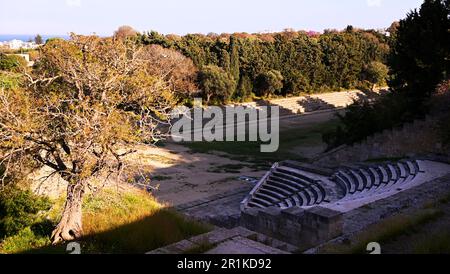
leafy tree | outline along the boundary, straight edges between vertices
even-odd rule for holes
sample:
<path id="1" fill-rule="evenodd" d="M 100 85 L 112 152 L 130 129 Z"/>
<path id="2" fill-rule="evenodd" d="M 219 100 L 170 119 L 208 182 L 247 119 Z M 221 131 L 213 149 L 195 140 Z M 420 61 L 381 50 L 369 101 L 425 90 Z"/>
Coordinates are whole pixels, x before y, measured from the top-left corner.
<path id="1" fill-rule="evenodd" d="M 38 33 L 34 39 L 34 42 L 39 45 L 44 44 L 44 42 L 42 36 L 39 34 Z"/>
<path id="2" fill-rule="evenodd" d="M 229 100 L 236 87 L 236 83 L 231 74 L 225 71 L 221 68 L 214 65 L 210 65 L 202 68 L 199 74 L 199 84 L 205 98 L 207 104 L 213 99 L 221 102 L 225 102 Z"/>
<path id="3" fill-rule="evenodd" d="M 389 34 L 390 40 L 394 43 L 395 43 L 399 26 L 400 26 L 400 22 L 398 21 L 394 21 L 388 29 L 386 30 Z"/>
<path id="4" fill-rule="evenodd" d="M 390 82 L 392 93 L 373 104 L 358 102 L 347 109 L 345 115 L 340 116 L 343 126 L 329 133 L 324 135 L 324 140 L 332 147 L 342 144 L 350 144 L 362 140 L 368 136 L 388 128 L 399 126 L 405 122 L 410 121 L 427 112 L 426 108 L 429 97 L 436 89 L 437 84 L 448 78 L 448 74 L 450 62 L 449 50 L 450 40 L 450 16 L 450 7 L 448 1 L 440 0 L 425 0 L 419 11 L 415 10 L 408 14 L 406 19 L 400 21 L 396 34 L 393 49 L 389 57 L 389 64 L 391 69 Z M 372 69 L 371 75 L 375 75 L 373 83 L 380 75 L 384 76 L 385 68 L 381 64 L 373 63 L 374 67 L 366 69 L 366 73 Z"/>
<path id="5" fill-rule="evenodd" d="M 271 70 L 260 74 L 256 81 L 256 91 L 258 96 L 270 96 L 280 92 L 283 87 L 283 77 L 279 71 L 275 70 Z"/>
<path id="6" fill-rule="evenodd" d="M 170 87 L 180 99 L 186 98 L 198 92 L 198 88 L 196 84 L 198 70 L 191 60 L 175 50 L 171 49 L 166 49 L 158 45 L 151 45 L 144 47 L 142 57 L 143 55 L 147 61 L 147 72 L 152 75 L 157 75 L 163 79 L 166 80 Z"/>
<path id="7" fill-rule="evenodd" d="M 443 143 L 445 145 L 450 147 L 450 78 L 442 82 L 437 86 L 436 91 L 432 99 L 433 113 L 437 113 L 439 118 L 437 125 L 438 132 Z"/>
<path id="8" fill-rule="evenodd" d="M 251 79 L 247 76 L 244 76 L 240 78 L 238 86 L 236 95 L 236 99 L 241 100 L 239 101 L 244 101 L 252 98 L 253 92 L 253 83 Z"/>
<path id="9" fill-rule="evenodd" d="M 69 41 L 57 39 L 46 43 L 42 50 L 42 55 L 31 74 L 26 73 L 27 83 L 21 88 L 14 90 L 0 89 L 0 161 L 6 165 L 5 177 L 11 174 L 22 174 L 27 171 L 46 166 L 54 171 L 48 176 L 59 176 L 68 182 L 66 202 L 59 222 L 51 236 L 54 243 L 79 237 L 82 233 L 82 214 L 81 207 L 86 187 L 94 187 L 95 182 L 94 177 L 107 178 L 112 174 L 120 172 L 123 167 L 123 156 L 133 152 L 131 145 L 159 137 L 156 127 L 159 121 L 168 118 L 167 111 L 173 106 L 174 98 L 173 93 L 160 76 L 150 75 L 146 70 L 149 60 L 145 59 L 142 47 L 130 42 L 117 39 L 73 35 Z"/>
<path id="10" fill-rule="evenodd" d="M 389 65 L 392 73 L 390 84 L 393 90 L 407 92 L 409 97 L 417 104 L 432 93 L 439 82 L 449 76 L 450 64 L 450 25 L 450 8 L 449 1 L 445 0 L 425 0 L 420 9 L 410 12 L 405 19 L 400 21 L 396 34 L 396 41 L 389 58 Z"/>
<path id="11" fill-rule="evenodd" d="M 230 73 L 239 85 L 248 81 L 241 81 L 241 77 L 247 77 L 256 84 L 260 75 L 271 70 L 276 70 L 280 72 L 283 78 L 283 88 L 276 94 L 281 95 L 297 94 L 301 92 L 318 92 L 358 87 L 364 80 L 364 65 L 374 61 L 385 63 L 391 40 L 382 33 L 371 30 L 352 29 L 351 31 L 332 31 L 321 35 L 289 30 L 278 33 L 252 34 L 241 33 L 214 35 L 189 34 L 181 37 L 170 35 L 163 35 L 153 32 L 141 35 L 140 41 L 145 44 L 155 44 L 171 49 L 175 49 L 191 59 L 198 68 L 210 65 L 215 65 Z M 233 99 L 240 100 L 242 90 L 237 89 Z"/>
<path id="12" fill-rule="evenodd" d="M 354 31 L 354 27 L 352 25 L 348 25 L 346 28 L 346 32 L 350 33 Z"/>
<path id="13" fill-rule="evenodd" d="M 130 26 L 121 26 L 114 32 L 113 36 L 114 38 L 121 39 L 123 40 L 131 37 L 135 37 L 138 33 L 137 31 Z"/>
<path id="14" fill-rule="evenodd" d="M 372 86 L 372 90 L 374 90 L 376 85 L 385 83 L 389 71 L 387 66 L 384 64 L 380 62 L 373 61 L 365 67 L 364 72 L 364 77 L 371 85 Z"/>
<path id="15" fill-rule="evenodd" d="M 298 95 L 302 93 L 303 92 L 309 92 L 313 89 L 309 81 L 309 78 L 305 76 L 299 71 L 296 71 L 289 76 L 292 77 L 292 79 L 285 79 L 285 88 L 290 91 L 289 93 L 291 94 Z"/>
<path id="16" fill-rule="evenodd" d="M 230 72 L 233 77 L 236 81 L 239 81 L 240 73 L 240 69 L 239 52 L 238 45 L 236 40 L 238 40 L 233 36 L 231 36 L 230 39 Z"/>
<path id="17" fill-rule="evenodd" d="M 218 51 L 217 58 L 218 58 L 220 67 L 224 69 L 224 71 L 230 72 L 231 70 L 231 60 L 229 52 L 225 49 L 221 49 Z M 232 75 L 231 72 L 230 75 Z"/>

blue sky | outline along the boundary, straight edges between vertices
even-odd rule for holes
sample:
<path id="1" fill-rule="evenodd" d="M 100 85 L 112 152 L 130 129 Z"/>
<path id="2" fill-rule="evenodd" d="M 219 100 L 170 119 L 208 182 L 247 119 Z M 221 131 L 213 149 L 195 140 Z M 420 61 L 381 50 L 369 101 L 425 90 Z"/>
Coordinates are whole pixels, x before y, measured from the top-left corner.
<path id="1" fill-rule="evenodd" d="M 394 21 L 405 17 L 407 12 L 420 6 L 423 0 L 236 0 L 86 0 L 0 0 L 0 34 L 65 34 L 72 32 L 83 34 L 89 34 L 110 35 L 119 25 L 129 25 L 140 31 L 155 30 L 165 34 L 170 33 L 183 34 L 187 33 L 230 32 L 241 32 L 278 31 L 288 28 L 299 30 L 308 30 L 321 31 L 327 28 L 343 29 L 348 25 L 365 28 L 386 28 Z"/>

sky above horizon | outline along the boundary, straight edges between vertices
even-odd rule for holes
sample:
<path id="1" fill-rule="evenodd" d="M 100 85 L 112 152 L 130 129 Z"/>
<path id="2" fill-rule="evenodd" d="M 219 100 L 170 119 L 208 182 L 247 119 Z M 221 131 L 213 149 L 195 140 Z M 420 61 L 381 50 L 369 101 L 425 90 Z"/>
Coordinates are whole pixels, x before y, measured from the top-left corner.
<path id="1" fill-rule="evenodd" d="M 120 25 L 130 25 L 140 32 L 154 30 L 166 34 L 206 33 L 213 32 L 218 33 L 280 31 L 286 28 L 292 28 L 296 30 L 319 31 L 326 29 L 344 29 L 348 24 L 354 27 L 376 29 L 389 27 L 393 21 L 404 18 L 409 11 L 420 6 L 423 0 L 161 0 L 157 1 L 133 0 L 26 0 L 17 1 L 0 0 L 0 34 L 56 34 L 63 35 L 73 32 L 81 34 L 111 35 Z"/>

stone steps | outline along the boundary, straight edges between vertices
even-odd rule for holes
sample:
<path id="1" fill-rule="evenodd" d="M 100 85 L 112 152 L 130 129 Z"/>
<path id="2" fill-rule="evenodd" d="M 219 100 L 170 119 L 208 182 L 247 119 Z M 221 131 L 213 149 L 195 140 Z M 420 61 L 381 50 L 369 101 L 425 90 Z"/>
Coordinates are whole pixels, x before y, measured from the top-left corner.
<path id="1" fill-rule="evenodd" d="M 372 195 L 377 195 L 396 190 L 400 187 L 413 181 L 419 170 L 419 165 L 417 161 L 405 161 L 407 162 L 388 163 L 376 165 L 372 165 L 365 167 L 359 167 L 359 175 L 363 175 L 359 178 L 347 176 L 348 182 L 346 183 L 350 184 L 351 188 L 339 203 L 361 199 L 363 199 Z M 359 188 L 362 182 L 365 186 L 364 189 Z M 356 173 L 356 170 L 351 170 L 352 173 Z M 343 173 L 340 170 L 338 174 Z M 340 180 L 338 177 L 336 180 Z"/>
<path id="2" fill-rule="evenodd" d="M 292 253 L 298 250 L 299 248 L 290 244 L 250 230 L 243 227 L 236 227 L 231 229 L 217 228 L 210 232 L 202 234 L 148 252 L 145 254 L 188 254 L 195 250 L 202 250 L 198 253 L 209 254 L 287 254 Z M 203 250 L 202 246 L 205 246 L 205 242 L 211 247 L 206 250 Z"/>
<path id="3" fill-rule="evenodd" d="M 308 186 L 312 188 L 315 188 L 316 190 L 321 192 L 322 196 L 325 196 L 326 194 L 325 190 L 320 183 L 320 181 L 310 177 L 299 169 L 297 169 L 285 166 L 279 166 L 276 171 L 280 171 L 283 173 L 293 177 L 297 180 L 296 181 L 302 182 Z"/>
<path id="4" fill-rule="evenodd" d="M 423 173 L 420 162 L 415 160 L 405 160 L 403 161 L 372 164 L 346 165 L 339 168 L 333 173 L 328 169 L 324 169 L 291 161 L 285 161 L 274 166 L 263 182 L 259 184 L 248 200 L 247 205 L 256 208 L 278 207 L 283 209 L 296 206 L 301 207 L 309 207 L 334 203 L 343 204 L 350 202 L 367 199 L 373 197 L 397 192 L 414 184 L 417 175 Z M 326 177 L 327 173 L 332 175 Z M 333 197 L 332 200 L 326 197 Z"/>
<path id="5" fill-rule="evenodd" d="M 293 168 L 294 164 L 290 163 L 285 165 L 279 165 L 277 168 L 273 169 L 264 184 L 254 193 L 253 197 L 249 202 L 249 206 L 262 208 L 265 207 L 269 204 L 283 208 L 288 208 L 293 206 L 306 207 L 321 204 L 326 198 L 326 191 L 319 181 L 314 178 L 309 177 L 307 174 L 297 169 Z M 330 170 L 323 169 L 321 173 L 330 173 Z M 310 171 L 314 167 L 309 167 Z"/>
<path id="6" fill-rule="evenodd" d="M 377 97 L 376 93 L 368 95 L 360 91 L 355 90 L 353 91 L 348 91 L 327 93 L 297 97 L 279 99 L 275 99 L 267 101 L 262 101 L 239 104 L 239 105 L 256 108 L 260 106 L 280 106 L 280 115 L 295 114 L 335 108 L 346 107 L 351 104 L 356 100 L 362 99 L 371 100 Z"/>

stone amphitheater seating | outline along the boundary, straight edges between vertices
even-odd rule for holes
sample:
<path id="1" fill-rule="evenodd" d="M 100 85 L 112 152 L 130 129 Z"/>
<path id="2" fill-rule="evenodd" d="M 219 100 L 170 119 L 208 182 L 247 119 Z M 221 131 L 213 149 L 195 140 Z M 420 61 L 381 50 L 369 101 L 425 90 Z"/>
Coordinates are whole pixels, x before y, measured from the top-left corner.
<path id="1" fill-rule="evenodd" d="M 280 112 L 280 116 L 293 114 L 297 114 L 329 109 L 346 107 L 354 102 L 354 100 L 363 99 L 370 100 L 374 99 L 379 95 L 384 93 L 385 91 L 372 92 L 368 94 L 358 90 L 351 91 L 347 91 L 327 93 L 306 96 L 277 99 L 266 101 L 244 103 L 240 105 L 249 107 L 258 108 L 258 106 L 275 105 L 281 107 Z"/>
<path id="2" fill-rule="evenodd" d="M 442 163 L 418 160 L 403 160 L 403 161 L 372 164 L 368 163 L 340 167 L 336 170 L 327 170 L 290 161 L 281 162 L 274 165 L 242 203 L 244 207 L 257 208 L 277 207 L 283 209 L 291 208 L 295 206 L 307 208 L 319 205 L 328 208 L 344 212 L 383 198 L 442 176 L 450 172 L 450 166 Z"/>

